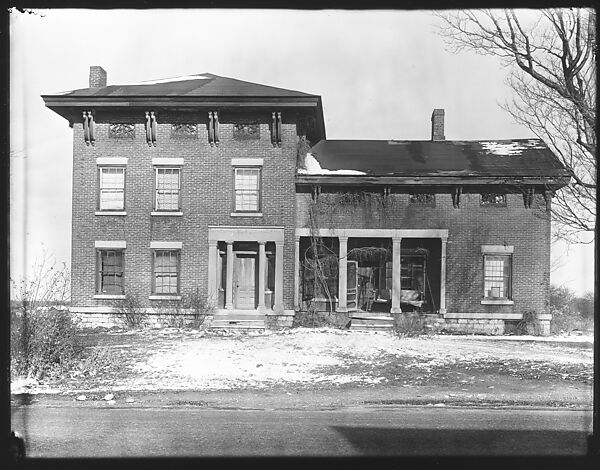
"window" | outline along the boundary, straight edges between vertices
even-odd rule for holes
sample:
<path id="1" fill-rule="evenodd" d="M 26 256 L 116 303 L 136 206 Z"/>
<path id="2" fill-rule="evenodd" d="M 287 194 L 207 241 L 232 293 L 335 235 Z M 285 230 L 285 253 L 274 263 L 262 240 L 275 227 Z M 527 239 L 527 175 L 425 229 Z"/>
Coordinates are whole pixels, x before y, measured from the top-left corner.
<path id="1" fill-rule="evenodd" d="M 164 168 L 156 168 L 155 185 L 155 211 L 179 211 L 180 207 L 180 168 Z"/>
<path id="2" fill-rule="evenodd" d="M 411 193 L 409 196 L 409 202 L 412 204 L 418 204 L 431 205 L 435 204 L 435 195 L 432 193 Z"/>
<path id="3" fill-rule="evenodd" d="M 122 295 L 124 291 L 123 250 L 97 250 L 97 257 L 98 274 L 97 279 L 97 294 Z"/>
<path id="4" fill-rule="evenodd" d="M 153 293 L 167 295 L 171 294 L 176 295 L 179 291 L 179 250 L 153 250 L 154 257 L 153 262 L 154 271 L 153 278 Z"/>
<path id="5" fill-rule="evenodd" d="M 234 168 L 235 206 L 235 212 L 260 212 L 260 186 L 261 172 L 260 168 Z"/>
<path id="6" fill-rule="evenodd" d="M 506 206 L 506 195 L 499 193 L 481 193 L 481 205 L 487 205 Z"/>
<path id="7" fill-rule="evenodd" d="M 99 210 L 104 211 L 122 211 L 125 207 L 125 168 L 121 167 L 100 167 L 99 184 Z"/>
<path id="8" fill-rule="evenodd" d="M 511 271 L 512 259 L 511 255 L 484 255 L 484 299 L 511 299 Z"/>

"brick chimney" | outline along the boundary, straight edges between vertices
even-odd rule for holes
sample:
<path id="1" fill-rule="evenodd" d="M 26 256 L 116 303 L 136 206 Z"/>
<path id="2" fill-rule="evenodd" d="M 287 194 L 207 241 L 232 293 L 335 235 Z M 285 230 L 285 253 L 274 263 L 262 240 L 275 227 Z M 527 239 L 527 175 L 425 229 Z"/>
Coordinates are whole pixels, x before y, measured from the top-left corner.
<path id="1" fill-rule="evenodd" d="M 89 88 L 98 88 L 107 86 L 107 72 L 100 66 L 90 66 L 89 83 Z"/>
<path id="2" fill-rule="evenodd" d="M 434 109 L 431 118 L 432 127 L 431 128 L 431 139 L 433 142 L 438 141 L 445 141 L 444 128 L 444 117 L 445 113 L 444 109 Z"/>

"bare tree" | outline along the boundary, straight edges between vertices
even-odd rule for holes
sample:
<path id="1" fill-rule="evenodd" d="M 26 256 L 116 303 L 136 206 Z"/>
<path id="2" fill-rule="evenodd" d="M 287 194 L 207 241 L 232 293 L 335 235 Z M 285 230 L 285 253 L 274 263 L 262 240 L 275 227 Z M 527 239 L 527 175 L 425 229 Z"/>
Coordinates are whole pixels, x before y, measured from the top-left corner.
<path id="1" fill-rule="evenodd" d="M 570 8 L 532 11 L 496 10 L 456 11 L 436 14 L 441 20 L 439 31 L 451 51 L 472 50 L 476 53 L 497 56 L 512 71 L 507 82 L 515 92 L 515 98 L 503 106 L 517 122 L 526 126 L 549 146 L 565 166 L 572 169 L 572 182 L 554 195 L 553 214 L 557 223 L 556 235 L 570 242 L 582 242 L 594 235 L 596 199 L 596 53 L 595 12 L 591 9 Z"/>
<path id="2" fill-rule="evenodd" d="M 44 251 L 41 257 L 37 259 L 32 267 L 32 271 L 24 277 L 18 280 L 12 279 L 12 287 L 11 300 L 15 302 L 21 313 L 26 315 L 27 313 L 35 311 L 42 307 L 47 307 L 53 305 L 59 305 L 64 306 L 68 304 L 70 300 L 70 271 L 64 263 L 60 265 Z"/>

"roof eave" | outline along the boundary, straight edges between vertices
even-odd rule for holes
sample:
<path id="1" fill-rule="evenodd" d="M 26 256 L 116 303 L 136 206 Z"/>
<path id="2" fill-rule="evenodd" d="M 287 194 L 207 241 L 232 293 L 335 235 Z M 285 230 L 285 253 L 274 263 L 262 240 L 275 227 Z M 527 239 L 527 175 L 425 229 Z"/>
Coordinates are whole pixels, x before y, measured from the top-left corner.
<path id="1" fill-rule="evenodd" d="M 466 185 L 476 186 L 485 184 L 506 185 L 540 185 L 547 186 L 553 189 L 559 189 L 569 184 L 570 176 L 567 171 L 560 174 L 552 175 L 533 175 L 529 176 L 501 175 L 484 175 L 478 174 L 454 176 L 428 175 L 377 176 L 369 175 L 296 175 L 296 185 L 313 185 L 317 184 L 335 186 L 364 186 L 409 185 L 428 186 Z"/>

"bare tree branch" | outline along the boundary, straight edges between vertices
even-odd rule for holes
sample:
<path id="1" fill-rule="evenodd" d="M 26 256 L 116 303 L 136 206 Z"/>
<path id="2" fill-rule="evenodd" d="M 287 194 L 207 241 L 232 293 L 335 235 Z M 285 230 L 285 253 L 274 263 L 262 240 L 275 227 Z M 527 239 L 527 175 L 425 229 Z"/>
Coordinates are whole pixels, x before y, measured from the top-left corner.
<path id="1" fill-rule="evenodd" d="M 512 71 L 507 83 L 514 90 L 514 100 L 501 106 L 519 123 L 523 124 L 546 143 L 564 165 L 572 170 L 572 182 L 557 193 L 553 203 L 553 215 L 559 226 L 558 233 L 566 240 L 580 242 L 580 236 L 595 231 L 597 147 L 596 118 L 596 19 L 594 10 L 573 8 L 531 11 L 497 10 L 471 10 L 436 13 L 440 20 L 439 31 L 450 51 L 470 50 L 480 54 L 497 56 Z"/>

